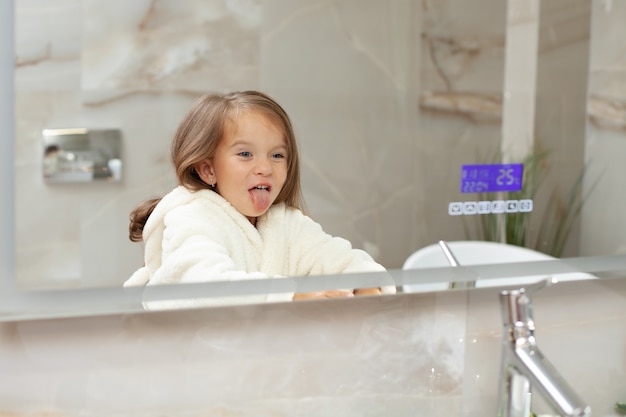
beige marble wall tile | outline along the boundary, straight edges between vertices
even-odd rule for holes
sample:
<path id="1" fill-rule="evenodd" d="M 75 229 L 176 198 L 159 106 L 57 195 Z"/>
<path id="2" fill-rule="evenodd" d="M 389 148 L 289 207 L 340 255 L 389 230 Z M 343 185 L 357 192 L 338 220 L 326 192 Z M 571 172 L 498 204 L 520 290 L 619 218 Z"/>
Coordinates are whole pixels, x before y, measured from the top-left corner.
<path id="1" fill-rule="evenodd" d="M 501 142 L 502 94 L 504 78 L 506 3 L 488 1 L 468 2 L 458 1 L 428 2 L 424 3 L 420 49 L 419 88 L 419 110 L 416 115 L 418 128 L 416 132 L 414 154 L 417 159 L 416 177 L 422 184 L 418 198 L 418 214 L 428 221 L 420 228 L 419 242 L 424 246 L 442 240 L 462 240 L 466 238 L 463 221 L 472 229 L 477 217 L 452 217 L 448 215 L 448 204 L 452 201 L 474 200 L 477 195 L 465 195 L 460 193 L 460 174 L 462 164 L 491 162 L 498 151 Z"/>
<path id="2" fill-rule="evenodd" d="M 563 202 L 567 202 L 569 193 L 584 169 L 584 152 L 586 118 L 585 113 L 591 33 L 590 29 L 591 9 L 590 3 L 584 0 L 572 2 L 559 0 L 552 2 L 541 2 L 541 20 L 539 36 L 539 56 L 537 70 L 537 79 L 535 137 L 549 154 L 545 161 L 546 169 L 545 179 L 537 196 L 537 214 L 556 209 L 547 205 L 556 196 Z M 568 257 L 581 255 L 578 236 L 579 223 L 583 219 L 577 218 L 562 256 Z M 540 227 L 537 217 L 530 235 L 533 242 Z"/>
<path id="3" fill-rule="evenodd" d="M 83 28 L 82 79 L 82 88 L 86 90 L 138 90 L 152 89 L 160 91 L 182 90 L 199 91 L 236 89 L 258 78 L 260 6 L 258 1 L 237 2 L 188 0 L 183 3 L 170 0 L 132 2 L 131 8 L 126 1 L 111 1 L 89 0 L 84 2 L 84 17 L 81 22 Z"/>
<path id="4" fill-rule="evenodd" d="M 82 0 L 63 0 L 55 1 L 53 5 L 49 2 L 44 0 L 16 0 L 15 5 L 15 86 L 16 92 L 39 91 L 51 91 L 78 90 L 80 85 L 82 43 L 81 45 L 82 23 Z"/>
<path id="5" fill-rule="evenodd" d="M 414 71 L 416 58 L 415 24 L 417 11 L 415 2 L 363 2 L 348 1 L 333 3 L 293 2 L 287 10 L 284 4 L 266 3 L 263 15 L 283 17 L 269 19 L 263 30 L 263 58 L 261 86 L 280 100 L 290 112 L 300 141 L 303 165 L 303 188 L 311 215 L 325 226 L 330 233 L 347 237 L 355 246 L 367 249 L 372 255 L 389 267 L 398 267 L 410 252 L 419 216 L 411 215 L 415 191 L 419 187 L 414 177 L 412 152 L 415 126 L 412 120 L 416 104 Z"/>
<path id="6" fill-rule="evenodd" d="M 176 126 L 195 98 L 203 91 L 258 87 L 259 2 L 187 2 L 182 6 L 178 2 L 154 1 L 135 2 L 129 9 L 127 2 L 69 1 L 54 4 L 19 0 L 16 5 L 17 33 L 16 96 L 16 184 L 17 278 L 20 285 L 26 287 L 119 286 L 142 262 L 142 246 L 128 242 L 127 233 L 129 211 L 141 200 L 168 192 L 176 183 L 169 159 L 169 144 Z M 124 169 L 122 184 L 44 184 L 41 167 L 41 129 L 55 127 L 119 128 L 122 132 Z"/>
<path id="7" fill-rule="evenodd" d="M 585 181 L 585 190 L 593 191 L 583 211 L 583 223 L 581 233 L 581 252 L 589 254 L 608 253 L 626 253 L 626 228 L 623 215 L 626 204 L 626 197 L 621 180 L 626 174 L 623 160 L 626 153 L 626 48 L 623 42 L 615 41 L 624 37 L 624 27 L 619 22 L 626 20 L 626 6 L 623 2 L 596 0 L 593 5 L 592 35 L 589 70 L 589 99 L 587 107 L 588 121 L 587 139 L 585 147 L 585 159 L 588 166 L 588 174 Z"/>

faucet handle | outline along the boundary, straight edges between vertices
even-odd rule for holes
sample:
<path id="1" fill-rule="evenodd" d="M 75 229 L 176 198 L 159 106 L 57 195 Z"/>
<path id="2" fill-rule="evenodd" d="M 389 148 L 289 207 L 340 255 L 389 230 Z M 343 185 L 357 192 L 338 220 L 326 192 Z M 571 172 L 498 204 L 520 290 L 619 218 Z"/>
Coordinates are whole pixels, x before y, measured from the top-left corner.
<path id="1" fill-rule="evenodd" d="M 527 288 L 522 288 L 515 290 L 505 290 L 500 293 L 500 299 L 504 325 L 514 326 L 517 324 L 523 324 L 534 328 L 533 308 L 530 296 L 534 293 L 549 286 L 556 284 L 559 281 L 553 277 L 549 277 Z"/>
<path id="2" fill-rule="evenodd" d="M 505 290 L 501 292 L 501 296 L 513 296 L 516 300 L 524 302 L 529 302 L 527 301 L 522 301 L 524 298 L 529 299 L 531 295 L 538 291 L 554 284 L 558 283 L 557 279 L 553 277 L 549 277 L 545 279 L 533 284 L 527 288 L 523 287 L 515 290 Z"/>
<path id="3" fill-rule="evenodd" d="M 558 283 L 558 280 L 554 277 L 549 277 L 545 279 L 525 289 L 526 288 L 521 288 L 520 291 L 522 291 L 528 296 L 540 290 Z"/>

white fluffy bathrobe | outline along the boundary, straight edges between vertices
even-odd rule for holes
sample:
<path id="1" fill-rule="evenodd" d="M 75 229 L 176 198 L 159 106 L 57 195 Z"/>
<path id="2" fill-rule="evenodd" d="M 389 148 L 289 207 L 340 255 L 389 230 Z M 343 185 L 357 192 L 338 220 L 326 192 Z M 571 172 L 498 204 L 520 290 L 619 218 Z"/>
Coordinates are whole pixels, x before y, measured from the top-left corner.
<path id="1" fill-rule="evenodd" d="M 219 194 L 210 190 L 190 191 L 180 185 L 162 199 L 149 217 L 143 231 L 145 246 L 145 266 L 136 271 L 124 286 L 199 282 L 344 273 L 351 272 L 384 271 L 384 267 L 375 262 L 365 251 L 353 249 L 347 240 L 331 236 L 323 231 L 321 226 L 298 210 L 282 204 L 273 205 L 265 214 L 257 219 L 256 227 Z M 393 292 L 393 288 L 385 287 L 383 292 Z"/>

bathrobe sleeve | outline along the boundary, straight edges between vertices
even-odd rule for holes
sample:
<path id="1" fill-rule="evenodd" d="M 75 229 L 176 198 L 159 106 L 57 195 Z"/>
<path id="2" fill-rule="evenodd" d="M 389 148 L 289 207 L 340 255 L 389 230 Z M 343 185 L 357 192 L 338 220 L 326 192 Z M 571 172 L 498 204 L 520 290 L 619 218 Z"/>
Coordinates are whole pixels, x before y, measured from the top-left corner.
<path id="1" fill-rule="evenodd" d="M 338 237 L 334 237 L 325 232 L 320 225 L 298 210 L 287 208 L 289 221 L 290 244 L 288 249 L 289 263 L 297 266 L 296 275 L 314 275 L 367 272 L 381 272 L 386 270 L 383 266 L 377 263 L 369 254 L 362 250 L 353 248 L 348 240 Z M 391 285 L 381 287 L 384 293 L 395 293 L 395 286 Z"/>

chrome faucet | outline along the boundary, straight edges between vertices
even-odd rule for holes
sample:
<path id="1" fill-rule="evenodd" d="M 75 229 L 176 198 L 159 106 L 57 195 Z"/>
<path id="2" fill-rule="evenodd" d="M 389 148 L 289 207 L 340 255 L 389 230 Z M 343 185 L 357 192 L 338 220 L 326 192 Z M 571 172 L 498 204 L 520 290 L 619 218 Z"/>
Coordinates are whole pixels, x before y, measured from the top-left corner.
<path id="1" fill-rule="evenodd" d="M 503 345 L 500 380 L 500 389 L 498 401 L 498 417 L 527 417 L 531 415 L 531 388 L 535 388 L 538 392 L 551 407 L 562 416 L 588 416 L 591 412 L 590 408 L 573 390 L 564 380 L 541 352 L 537 345 L 534 334 L 535 326 L 533 314 L 533 307 L 530 296 L 534 292 L 557 282 L 554 278 L 550 278 L 530 288 L 501 292 L 500 299 L 504 327 L 503 336 Z"/>

